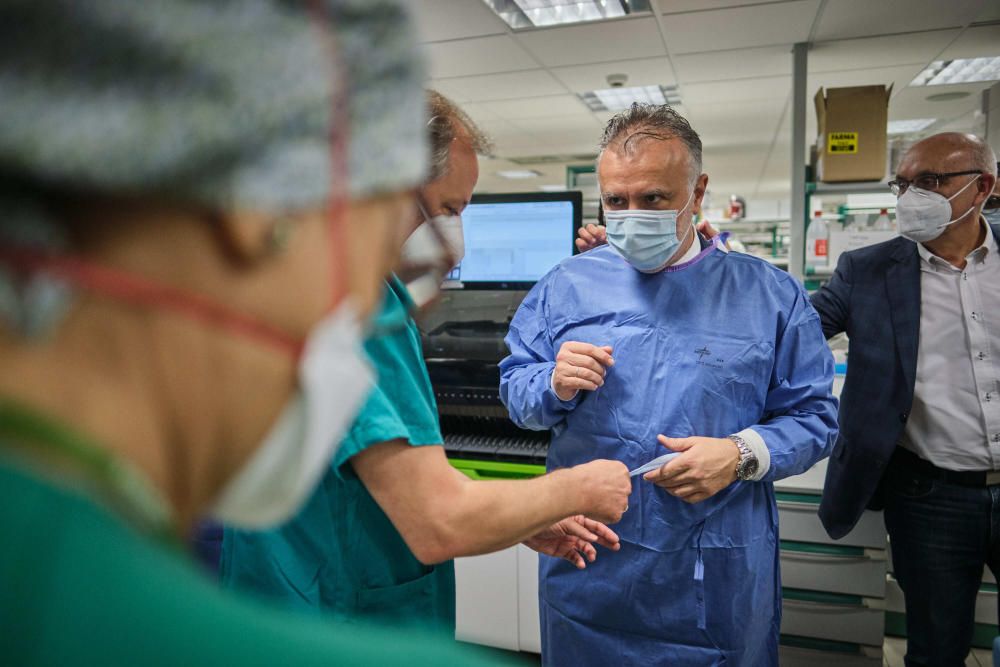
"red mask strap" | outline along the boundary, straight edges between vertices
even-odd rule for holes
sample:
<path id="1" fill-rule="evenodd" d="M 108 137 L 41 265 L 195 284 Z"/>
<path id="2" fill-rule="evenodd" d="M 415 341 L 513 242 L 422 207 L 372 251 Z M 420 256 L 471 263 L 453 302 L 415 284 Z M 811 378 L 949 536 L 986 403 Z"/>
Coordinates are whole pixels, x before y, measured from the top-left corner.
<path id="1" fill-rule="evenodd" d="M 0 261 L 10 267 L 26 273 L 43 273 L 68 282 L 84 290 L 141 306 L 149 306 L 174 312 L 184 316 L 266 344 L 298 358 L 303 345 L 301 341 L 276 328 L 200 295 L 157 283 L 151 280 L 129 272 L 98 265 L 76 257 L 5 248 L 0 248 Z"/>

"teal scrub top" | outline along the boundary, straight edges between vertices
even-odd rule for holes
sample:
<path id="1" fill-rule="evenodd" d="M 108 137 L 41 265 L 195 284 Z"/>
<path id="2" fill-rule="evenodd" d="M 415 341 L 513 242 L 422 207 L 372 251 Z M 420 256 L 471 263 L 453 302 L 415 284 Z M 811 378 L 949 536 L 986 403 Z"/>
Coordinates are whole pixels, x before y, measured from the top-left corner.
<path id="1" fill-rule="evenodd" d="M 109 666 L 239 665 L 244 666 L 298 665 L 324 667 L 331 665 L 476 665 L 513 664 L 514 660 L 477 651 L 451 639 L 396 627 L 383 628 L 355 623 L 346 624 L 280 611 L 222 590 L 195 568 L 176 540 L 168 541 L 143 529 L 131 519 L 144 515 L 144 507 L 106 501 L 135 499 L 135 494 L 110 495 L 91 493 L 103 489 L 99 478 L 92 484 L 68 483 L 61 477 L 40 472 L 44 464 L 24 465 L 25 442 L 40 439 L 24 430 L 24 410 L 14 415 L 0 404 L 0 663 L 23 666 L 98 665 Z M 54 450 L 45 442 L 34 445 L 48 462 Z M 9 450 L 22 453 L 17 459 L 7 456 Z M 86 452 L 76 460 L 95 459 Z M 91 466 L 79 476 L 84 481 Z"/>
<path id="2" fill-rule="evenodd" d="M 387 285 L 385 300 L 375 325 L 390 327 L 389 333 L 367 340 L 364 347 L 379 377 L 376 386 L 339 449 L 320 484 L 300 513 L 280 528 L 264 531 L 246 531 L 225 527 L 221 560 L 221 576 L 224 586 L 250 591 L 288 606 L 321 611 L 342 619 L 358 619 L 435 629 L 453 636 L 455 623 L 455 591 L 453 562 L 428 567 L 419 562 L 349 464 L 350 458 L 374 444 L 401 439 L 413 446 L 439 445 L 443 442 L 438 422 L 436 404 L 422 355 L 419 331 L 407 314 L 410 298 L 401 282 L 394 278 Z"/>

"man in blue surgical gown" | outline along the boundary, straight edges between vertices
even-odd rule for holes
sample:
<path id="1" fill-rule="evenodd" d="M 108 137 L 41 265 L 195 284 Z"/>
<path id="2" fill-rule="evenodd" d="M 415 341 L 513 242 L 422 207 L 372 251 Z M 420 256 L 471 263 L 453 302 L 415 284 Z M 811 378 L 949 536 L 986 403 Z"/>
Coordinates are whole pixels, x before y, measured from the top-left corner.
<path id="1" fill-rule="evenodd" d="M 548 665 L 776 665 L 781 609 L 777 513 L 772 481 L 803 472 L 829 453 L 837 433 L 837 404 L 831 393 L 834 368 L 818 319 L 800 283 L 763 261 L 702 240 L 692 224 L 709 180 L 701 171 L 701 141 L 688 122 L 667 106 L 635 105 L 607 123 L 597 170 L 610 244 L 563 261 L 537 284 L 516 313 L 506 340 L 511 353 L 501 364 L 501 394 L 513 420 L 524 428 L 553 430 L 548 469 L 570 466 L 596 458 L 617 458 L 633 469 L 669 452 L 677 455 L 636 479 L 629 509 L 617 529 L 622 547 L 582 572 L 559 560 L 541 557 L 540 584 L 543 660 Z"/>

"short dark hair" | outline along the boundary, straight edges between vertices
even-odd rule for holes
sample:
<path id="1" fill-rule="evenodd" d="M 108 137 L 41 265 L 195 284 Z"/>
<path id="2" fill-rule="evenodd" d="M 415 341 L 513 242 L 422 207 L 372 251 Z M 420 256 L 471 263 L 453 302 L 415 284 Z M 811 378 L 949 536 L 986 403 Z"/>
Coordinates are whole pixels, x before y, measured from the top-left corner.
<path id="1" fill-rule="evenodd" d="M 702 143 L 700 137 L 687 120 L 673 109 L 670 105 L 659 105 L 644 103 L 633 103 L 630 108 L 615 115 L 607 123 L 599 146 L 602 153 L 610 146 L 620 143 L 622 151 L 629 152 L 634 144 L 644 138 L 650 138 L 662 140 L 673 138 L 680 140 L 688 150 L 692 174 L 691 179 L 695 181 L 702 171 Z"/>
<path id="2" fill-rule="evenodd" d="M 476 125 L 468 115 L 449 99 L 434 90 L 427 90 L 430 117 L 428 123 L 430 147 L 430 168 L 427 180 L 429 182 L 439 178 L 447 172 L 451 142 L 455 139 L 461 137 L 467 140 L 477 155 L 489 155 L 494 148 L 486 134 Z"/>

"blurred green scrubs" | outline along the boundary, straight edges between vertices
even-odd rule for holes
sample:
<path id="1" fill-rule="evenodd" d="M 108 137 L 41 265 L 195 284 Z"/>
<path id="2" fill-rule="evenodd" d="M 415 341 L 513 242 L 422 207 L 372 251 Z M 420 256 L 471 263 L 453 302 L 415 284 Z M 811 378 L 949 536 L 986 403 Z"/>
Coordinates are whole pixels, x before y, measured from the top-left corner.
<path id="1" fill-rule="evenodd" d="M 275 610 L 219 589 L 196 570 L 175 539 L 167 537 L 165 517 L 137 477 L 120 474 L 128 467 L 76 434 L 43 417 L 0 399 L 0 568 L 0 663 L 15 665 L 282 665 L 368 665 L 379 664 L 446 665 L 496 664 L 500 658 L 479 653 L 452 640 L 404 630 L 339 624 Z M 451 578 L 433 573 L 417 582 Z"/>

